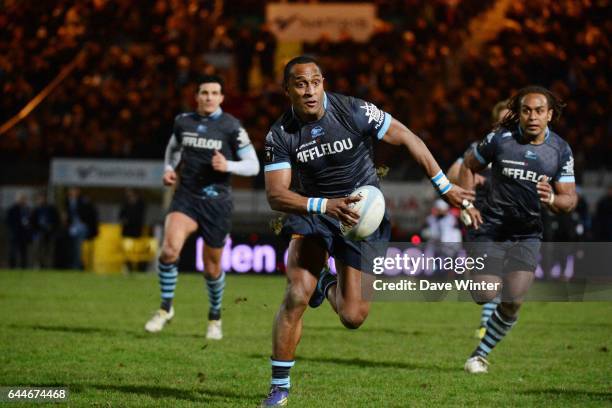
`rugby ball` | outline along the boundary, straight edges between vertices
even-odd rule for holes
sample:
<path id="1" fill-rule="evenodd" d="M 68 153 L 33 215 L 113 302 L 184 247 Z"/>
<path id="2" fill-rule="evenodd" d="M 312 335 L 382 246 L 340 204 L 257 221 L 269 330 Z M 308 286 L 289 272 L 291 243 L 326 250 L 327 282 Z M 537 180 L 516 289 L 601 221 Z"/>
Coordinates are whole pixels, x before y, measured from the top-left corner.
<path id="1" fill-rule="evenodd" d="M 341 223 L 341 231 L 344 236 L 352 240 L 359 241 L 365 239 L 377 230 L 385 214 L 385 201 L 382 192 L 374 186 L 367 185 L 358 188 L 350 194 L 351 197 L 360 196 L 361 200 L 350 205 L 353 210 L 357 212 L 360 216 L 358 223 L 351 227 Z"/>

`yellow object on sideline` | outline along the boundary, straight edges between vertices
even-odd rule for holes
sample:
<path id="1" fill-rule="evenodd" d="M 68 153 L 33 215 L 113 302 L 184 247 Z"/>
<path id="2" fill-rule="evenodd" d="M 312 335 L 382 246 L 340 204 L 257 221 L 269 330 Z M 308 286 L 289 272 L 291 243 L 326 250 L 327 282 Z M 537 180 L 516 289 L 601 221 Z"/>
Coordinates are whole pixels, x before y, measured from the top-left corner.
<path id="1" fill-rule="evenodd" d="M 121 224 L 100 224 L 98 236 L 93 240 L 88 240 L 83 243 L 82 250 L 83 263 L 86 271 L 90 271 L 99 274 L 115 274 L 122 273 L 127 262 L 131 263 L 134 265 L 140 262 L 150 262 L 154 260 L 157 254 L 158 244 L 155 238 L 148 237 L 132 238 L 123 238 L 121 234 Z"/>

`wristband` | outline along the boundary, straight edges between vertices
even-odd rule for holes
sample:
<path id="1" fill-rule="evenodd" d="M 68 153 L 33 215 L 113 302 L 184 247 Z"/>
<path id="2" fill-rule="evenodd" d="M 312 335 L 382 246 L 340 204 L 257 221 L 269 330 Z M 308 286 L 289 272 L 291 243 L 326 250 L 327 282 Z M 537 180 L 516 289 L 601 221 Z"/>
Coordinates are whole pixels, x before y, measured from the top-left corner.
<path id="1" fill-rule="evenodd" d="M 452 187 L 452 185 L 444 173 L 443 173 L 441 169 L 435 176 L 431 178 L 431 181 L 433 185 L 437 190 L 440 195 L 443 195 L 449 191 Z"/>
<path id="2" fill-rule="evenodd" d="M 550 205 L 553 205 L 555 199 L 555 195 L 553 191 L 551 191 L 547 202 L 549 206 Z"/>
<path id="3" fill-rule="evenodd" d="M 310 197 L 312 198 L 308 198 L 307 205 L 307 209 L 308 213 L 315 214 L 324 214 L 326 211 L 326 207 L 328 199 L 324 198 L 316 198 Z"/>
<path id="4" fill-rule="evenodd" d="M 466 199 L 463 199 L 462 204 L 461 202 L 461 207 L 463 210 L 467 210 L 473 208 L 475 208 L 474 207 L 473 203 Z"/>

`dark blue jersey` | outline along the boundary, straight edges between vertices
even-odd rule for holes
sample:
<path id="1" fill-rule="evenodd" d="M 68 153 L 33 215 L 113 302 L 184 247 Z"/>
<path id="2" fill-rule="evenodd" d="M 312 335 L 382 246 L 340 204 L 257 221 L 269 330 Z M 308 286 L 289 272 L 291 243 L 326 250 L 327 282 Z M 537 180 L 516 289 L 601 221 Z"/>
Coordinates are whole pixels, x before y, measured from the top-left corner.
<path id="1" fill-rule="evenodd" d="M 193 112 L 180 114 L 175 119 L 173 133 L 181 150 L 180 181 L 179 189 L 185 189 L 194 195 L 207 196 L 225 194 L 230 192 L 230 172 L 216 172 L 211 165 L 212 158 L 215 150 L 220 151 L 227 160 L 239 160 L 237 154 L 238 150 L 248 147 L 251 143 L 247 133 L 235 117 L 219 109 L 214 113 L 208 116 L 203 116 Z"/>
<path id="2" fill-rule="evenodd" d="M 295 182 L 293 189 L 304 196 L 310 196 L 331 198 L 345 196 L 361 185 L 379 185 L 373 159 L 373 145 L 384 136 L 391 122 L 392 117 L 372 104 L 359 99 L 338 94 L 326 93 L 324 101 L 325 112 L 322 118 L 314 122 L 303 123 L 291 109 L 275 122 L 265 139 L 265 171 L 292 168 Z"/>
<path id="3" fill-rule="evenodd" d="M 551 184 L 568 182 L 574 183 L 573 155 L 570 146 L 555 133 L 547 129 L 544 142 L 537 145 L 528 143 L 522 136 L 521 130 L 518 126 L 515 130 L 500 128 L 488 134 L 473 150 L 476 157 L 482 164 L 492 163 L 491 181 L 490 190 L 481 209 L 484 222 L 483 229 L 501 238 L 511 237 L 515 238 L 541 236 L 543 228 L 541 218 L 542 205 L 538 196 L 536 186 L 537 182 L 546 176 Z"/>

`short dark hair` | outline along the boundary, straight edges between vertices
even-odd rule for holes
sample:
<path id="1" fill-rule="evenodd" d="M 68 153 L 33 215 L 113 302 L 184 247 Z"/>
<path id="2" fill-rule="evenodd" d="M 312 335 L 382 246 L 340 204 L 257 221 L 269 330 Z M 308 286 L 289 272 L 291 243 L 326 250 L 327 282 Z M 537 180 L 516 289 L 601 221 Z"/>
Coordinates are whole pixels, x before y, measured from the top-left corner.
<path id="1" fill-rule="evenodd" d="M 216 75 L 202 75 L 204 76 L 199 76 L 196 80 L 197 88 L 195 93 L 199 92 L 199 89 L 202 84 L 209 83 L 218 83 L 220 86 L 221 90 L 221 94 L 223 94 L 224 82 L 222 78 L 220 76 Z"/>
<path id="2" fill-rule="evenodd" d="M 500 126 L 508 129 L 519 123 L 520 117 L 521 104 L 524 97 L 528 94 L 542 94 L 547 100 L 548 108 L 553 110 L 551 122 L 558 120 L 565 105 L 561 98 L 546 88 L 536 85 L 532 85 L 520 89 L 508 102 L 507 107 L 510 111 L 500 123 Z"/>
<path id="3" fill-rule="evenodd" d="M 291 71 L 293 67 L 298 64 L 305 64 L 312 63 L 316 65 L 323 75 L 323 71 L 318 61 L 314 58 L 306 55 L 302 55 L 292 59 L 285 65 L 283 75 L 283 87 L 287 86 L 289 81 L 292 74 Z"/>

